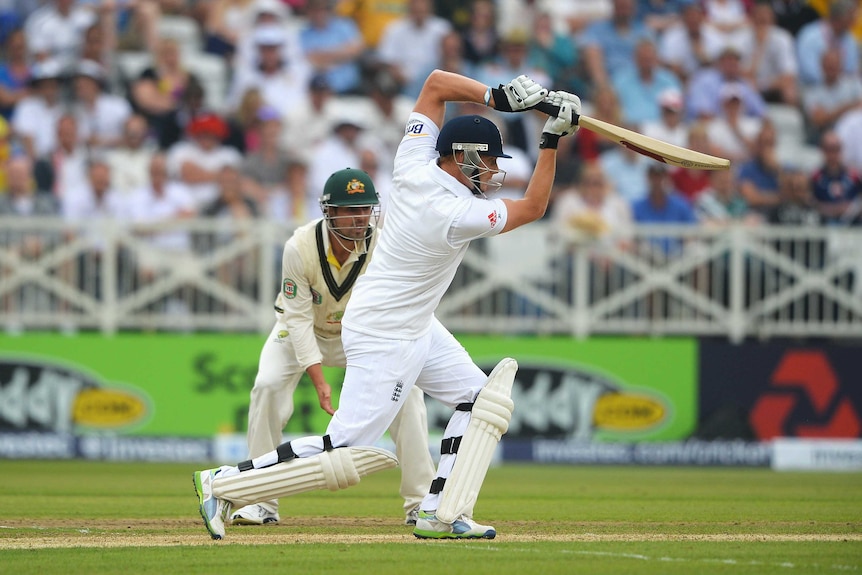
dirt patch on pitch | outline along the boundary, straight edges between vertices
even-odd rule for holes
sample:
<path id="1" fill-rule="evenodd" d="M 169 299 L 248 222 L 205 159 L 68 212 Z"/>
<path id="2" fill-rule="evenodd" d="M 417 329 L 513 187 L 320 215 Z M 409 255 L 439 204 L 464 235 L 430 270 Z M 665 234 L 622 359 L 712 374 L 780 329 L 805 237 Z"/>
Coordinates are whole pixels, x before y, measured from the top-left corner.
<path id="1" fill-rule="evenodd" d="M 100 520 L 98 530 L 74 520 L 54 520 L 47 522 L 6 521 L 0 524 L 0 550 L 23 549 L 73 548 L 164 547 L 215 545 L 254 545 L 399 543 L 408 544 L 438 544 L 414 538 L 409 527 L 394 525 L 391 520 L 368 518 L 321 517 L 304 519 L 263 527 L 229 527 L 225 541 L 212 541 L 198 520 Z M 852 527 L 853 533 L 836 534 L 696 533 L 664 533 L 655 529 L 650 533 L 595 533 L 586 525 L 571 525 L 570 531 L 545 534 L 524 533 L 523 525 L 512 524 L 508 527 L 498 525 L 502 532 L 495 541 L 502 543 L 561 542 L 630 542 L 675 541 L 710 542 L 817 542 L 862 541 L 862 534 Z M 603 523 L 600 528 L 605 531 L 614 527 Z M 383 528 L 388 533 L 378 533 Z"/>

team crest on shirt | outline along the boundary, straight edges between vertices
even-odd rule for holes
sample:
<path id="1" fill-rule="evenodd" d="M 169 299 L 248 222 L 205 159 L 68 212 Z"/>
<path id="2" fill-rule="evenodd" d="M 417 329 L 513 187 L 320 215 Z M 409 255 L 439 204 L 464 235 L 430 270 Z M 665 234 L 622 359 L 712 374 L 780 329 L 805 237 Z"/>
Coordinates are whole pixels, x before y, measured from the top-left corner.
<path id="1" fill-rule="evenodd" d="M 326 320 L 327 324 L 333 325 L 337 325 L 341 323 L 343 315 L 343 311 L 339 310 L 332 313 L 328 315 Z"/>
<path id="2" fill-rule="evenodd" d="M 321 294 L 315 290 L 316 289 L 311 288 L 312 303 L 316 305 L 320 305 L 322 302 L 322 294 Z"/>
<path id="3" fill-rule="evenodd" d="M 287 278 L 283 280 L 282 291 L 285 298 L 290 299 L 294 299 L 296 296 L 296 283 L 292 280 Z"/>
<path id="4" fill-rule="evenodd" d="M 488 214 L 487 218 L 489 219 L 491 229 L 495 228 L 499 221 L 499 214 L 496 210 Z"/>

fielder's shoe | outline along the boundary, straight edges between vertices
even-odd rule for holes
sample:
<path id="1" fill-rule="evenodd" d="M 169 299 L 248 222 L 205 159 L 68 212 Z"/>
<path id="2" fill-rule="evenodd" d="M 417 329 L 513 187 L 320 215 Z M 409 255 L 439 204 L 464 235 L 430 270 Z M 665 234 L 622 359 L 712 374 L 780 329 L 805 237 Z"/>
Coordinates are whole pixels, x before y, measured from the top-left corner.
<path id="1" fill-rule="evenodd" d="M 231 505 L 229 501 L 216 498 L 212 492 L 212 480 L 223 470 L 221 468 L 193 472 L 193 479 L 195 490 L 199 500 L 199 510 L 208 531 L 213 539 L 219 540 L 225 536 L 225 521 L 230 512 Z"/>
<path id="2" fill-rule="evenodd" d="M 274 512 L 260 504 L 253 504 L 244 507 L 234 512 L 231 517 L 231 525 L 263 525 L 273 523 L 278 523 L 280 519 L 278 513 Z"/>
<path id="3" fill-rule="evenodd" d="M 420 510 L 418 505 L 406 513 L 405 522 L 404 524 L 408 526 L 416 526 L 418 517 Z"/>
<path id="4" fill-rule="evenodd" d="M 466 515 L 462 515 L 452 523 L 446 523 L 438 520 L 433 512 L 419 511 L 417 523 L 413 534 L 418 538 L 443 539 L 493 539 L 496 535 L 495 527 L 478 524 Z"/>

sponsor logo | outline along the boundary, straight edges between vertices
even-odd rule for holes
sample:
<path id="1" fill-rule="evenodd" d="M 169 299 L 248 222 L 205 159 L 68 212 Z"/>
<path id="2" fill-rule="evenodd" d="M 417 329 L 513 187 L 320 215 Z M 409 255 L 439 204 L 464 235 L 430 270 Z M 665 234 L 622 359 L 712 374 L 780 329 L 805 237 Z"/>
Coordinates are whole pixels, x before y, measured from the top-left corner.
<path id="1" fill-rule="evenodd" d="M 322 302 L 322 294 L 311 288 L 312 303 L 316 305 L 320 305 Z"/>
<path id="2" fill-rule="evenodd" d="M 423 131 L 424 127 L 424 123 L 420 121 L 416 120 L 411 120 L 406 127 L 405 134 L 411 136 L 421 135 Z"/>
<path id="3" fill-rule="evenodd" d="M 296 283 L 292 280 L 287 278 L 283 280 L 282 288 L 282 292 L 285 298 L 290 299 L 294 299 L 296 296 Z"/>
<path id="4" fill-rule="evenodd" d="M 615 393 L 601 395 L 596 401 L 594 412 L 594 422 L 597 428 L 619 431 L 635 430 L 652 427 L 664 418 L 665 410 L 662 404 L 653 398 L 633 394 Z"/>
<path id="5" fill-rule="evenodd" d="M 142 424 L 152 413 L 150 402 L 144 393 L 139 390 L 106 383 L 80 369 L 39 360 L 10 357 L 0 358 L 0 431 L 27 431 L 73 433 L 89 430 L 123 430 Z"/>
<path id="6" fill-rule="evenodd" d="M 497 211 L 496 210 L 488 214 L 488 219 L 490 223 L 491 229 L 495 228 L 498 223 L 499 219 L 499 215 Z"/>
<path id="7" fill-rule="evenodd" d="M 326 322 L 329 324 L 341 324 L 344 313 L 341 309 L 337 311 L 333 312 L 327 316 Z"/>

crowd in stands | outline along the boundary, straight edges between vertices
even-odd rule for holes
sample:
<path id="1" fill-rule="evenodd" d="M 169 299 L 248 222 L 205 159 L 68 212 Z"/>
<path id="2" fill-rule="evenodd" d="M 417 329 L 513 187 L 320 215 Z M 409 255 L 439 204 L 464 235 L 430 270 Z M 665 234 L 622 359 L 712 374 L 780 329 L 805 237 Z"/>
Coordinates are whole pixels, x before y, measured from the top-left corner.
<path id="1" fill-rule="evenodd" d="M 558 187 L 547 215 L 605 241 L 612 230 L 624 243 L 634 223 L 662 222 L 719 225 L 732 221 L 794 225 L 859 225 L 862 154 L 862 80 L 859 57 L 862 27 L 855 0 L 567 0 L 389 0 L 0 0 L 0 215 L 57 214 L 71 222 L 106 216 L 137 223 L 200 216 L 303 221 L 318 215 L 317 196 L 331 171 L 354 165 L 372 174 L 385 200 L 392 160 L 412 103 L 429 71 L 439 68 L 462 73 L 494 86 L 523 72 L 547 87 L 578 93 L 589 114 L 679 145 L 732 159 L 733 169 L 724 173 L 669 168 L 583 130 L 564 141 L 559 154 Z M 484 107 L 452 105 L 451 114 L 485 113 L 499 124 L 512 159 L 499 161 L 509 175 L 505 192 L 516 198 L 531 170 L 543 117 L 538 113 L 499 115 Z M 795 115 L 803 128 L 792 143 L 774 110 Z"/>

